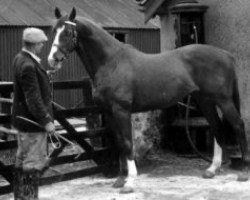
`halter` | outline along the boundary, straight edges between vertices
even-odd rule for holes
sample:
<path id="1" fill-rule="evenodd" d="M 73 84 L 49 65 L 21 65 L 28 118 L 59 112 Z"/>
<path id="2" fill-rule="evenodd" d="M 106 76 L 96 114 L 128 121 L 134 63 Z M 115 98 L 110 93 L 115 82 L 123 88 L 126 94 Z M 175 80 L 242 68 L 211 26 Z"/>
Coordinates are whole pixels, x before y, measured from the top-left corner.
<path id="1" fill-rule="evenodd" d="M 63 61 L 63 60 L 68 58 L 71 51 L 77 46 L 78 42 L 78 40 L 76 28 L 76 23 L 70 21 L 66 21 L 63 23 L 71 25 L 70 28 L 71 26 L 71 30 L 72 36 L 71 41 L 73 44 L 72 48 L 69 49 L 71 50 L 65 49 L 67 48 L 62 48 L 60 44 L 53 44 L 53 46 L 57 47 L 59 51 L 63 54 L 63 58 L 61 60 L 57 60 L 60 62 Z"/>

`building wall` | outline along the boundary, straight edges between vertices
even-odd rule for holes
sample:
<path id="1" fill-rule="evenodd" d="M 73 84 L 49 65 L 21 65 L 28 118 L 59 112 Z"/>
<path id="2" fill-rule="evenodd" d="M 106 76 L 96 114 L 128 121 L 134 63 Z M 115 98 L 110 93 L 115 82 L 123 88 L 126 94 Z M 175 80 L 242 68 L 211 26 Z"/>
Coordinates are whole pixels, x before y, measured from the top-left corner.
<path id="1" fill-rule="evenodd" d="M 235 56 L 237 64 L 236 69 L 238 76 L 239 82 L 239 86 L 241 101 L 241 110 L 242 116 L 245 122 L 248 138 L 249 143 L 250 141 L 250 11 L 250 1 L 248 0 L 205 0 L 199 0 L 199 2 L 210 6 L 205 15 L 205 34 L 206 42 L 209 44 L 220 47 L 229 51 Z"/>
<path id="2" fill-rule="evenodd" d="M 156 30 L 154 29 L 150 30 L 146 29 L 136 30 L 138 29 L 131 29 L 133 30 L 129 30 L 129 32 L 127 42 L 135 47 L 140 50 L 147 53 L 159 53 L 160 51 L 160 30 Z"/>
<path id="3" fill-rule="evenodd" d="M 13 69 L 12 62 L 14 57 L 20 50 L 22 46 L 22 32 L 25 27 L 23 27 L 17 26 L 19 27 L 11 26 L 6 26 L 4 27 L 0 27 L 0 69 L 1 71 L 0 76 L 3 81 L 12 81 L 13 79 Z M 58 78 L 63 79 L 78 79 L 87 73 L 85 71 L 81 69 L 81 66 L 80 61 L 75 54 L 71 54 L 73 55 L 70 55 L 70 59 L 66 61 L 65 65 L 68 66 L 75 66 L 73 67 L 64 67 L 58 74 Z M 47 56 L 50 50 L 52 37 L 50 29 L 50 27 L 41 27 L 46 33 L 49 37 L 49 42 L 46 43 L 43 51 L 41 55 L 42 60 L 44 65 L 47 66 Z"/>

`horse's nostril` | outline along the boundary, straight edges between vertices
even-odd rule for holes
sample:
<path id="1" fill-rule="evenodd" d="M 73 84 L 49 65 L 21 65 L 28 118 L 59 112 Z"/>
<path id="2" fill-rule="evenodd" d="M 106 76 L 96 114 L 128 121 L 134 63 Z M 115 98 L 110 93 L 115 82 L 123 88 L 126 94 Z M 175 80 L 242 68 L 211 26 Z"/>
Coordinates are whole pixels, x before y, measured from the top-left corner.
<path id="1" fill-rule="evenodd" d="M 55 61 L 58 62 L 62 62 L 64 59 L 64 57 L 60 58 L 62 59 L 56 58 L 55 57 Z"/>

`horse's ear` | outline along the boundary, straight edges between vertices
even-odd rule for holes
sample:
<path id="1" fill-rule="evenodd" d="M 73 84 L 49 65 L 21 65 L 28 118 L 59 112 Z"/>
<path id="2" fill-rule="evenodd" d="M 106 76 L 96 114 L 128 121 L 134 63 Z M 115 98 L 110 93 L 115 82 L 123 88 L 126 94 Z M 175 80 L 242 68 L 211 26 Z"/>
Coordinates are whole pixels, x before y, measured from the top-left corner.
<path id="1" fill-rule="evenodd" d="M 59 8 L 56 7 L 55 10 L 55 16 L 57 19 L 61 18 L 61 13 L 59 9 Z"/>
<path id="2" fill-rule="evenodd" d="M 74 6 L 69 16 L 69 21 L 73 21 L 75 19 L 76 15 L 76 10 Z"/>

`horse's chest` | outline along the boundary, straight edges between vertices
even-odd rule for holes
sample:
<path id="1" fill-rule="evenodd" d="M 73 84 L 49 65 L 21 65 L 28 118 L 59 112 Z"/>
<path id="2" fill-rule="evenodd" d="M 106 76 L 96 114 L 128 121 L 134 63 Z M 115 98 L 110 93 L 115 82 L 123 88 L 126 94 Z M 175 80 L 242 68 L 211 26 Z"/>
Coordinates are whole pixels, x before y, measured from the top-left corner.
<path id="1" fill-rule="evenodd" d="M 126 71 L 120 70 L 124 68 L 121 68 L 117 67 L 113 70 L 108 70 L 104 71 L 100 70 L 96 76 L 94 83 L 93 95 L 95 99 L 98 103 L 102 103 L 105 106 L 119 102 L 119 104 L 130 104 L 132 100 L 130 89 L 131 89 L 131 78 L 130 74 Z"/>
<path id="2" fill-rule="evenodd" d="M 120 84 L 120 82 L 114 81 L 116 82 L 112 82 L 108 81 L 109 82 L 100 82 L 96 84 L 95 85 L 93 89 L 93 97 L 96 103 L 99 104 L 104 107 L 109 108 L 113 106 L 114 104 L 118 104 L 123 107 L 130 107 L 130 106 L 132 103 L 132 96 L 129 84 Z"/>
<path id="3" fill-rule="evenodd" d="M 109 95 L 110 91 L 108 90 L 111 90 L 107 87 L 101 86 L 95 86 L 93 89 L 93 97 L 95 102 L 99 103 L 103 103 L 107 102 L 110 98 L 110 93 Z"/>
<path id="4" fill-rule="evenodd" d="M 114 101 L 114 90 L 112 86 L 104 84 L 98 84 L 94 86 L 93 91 L 93 97 L 96 104 L 97 102 L 97 104 L 107 108 L 111 106 L 111 105 Z"/>

